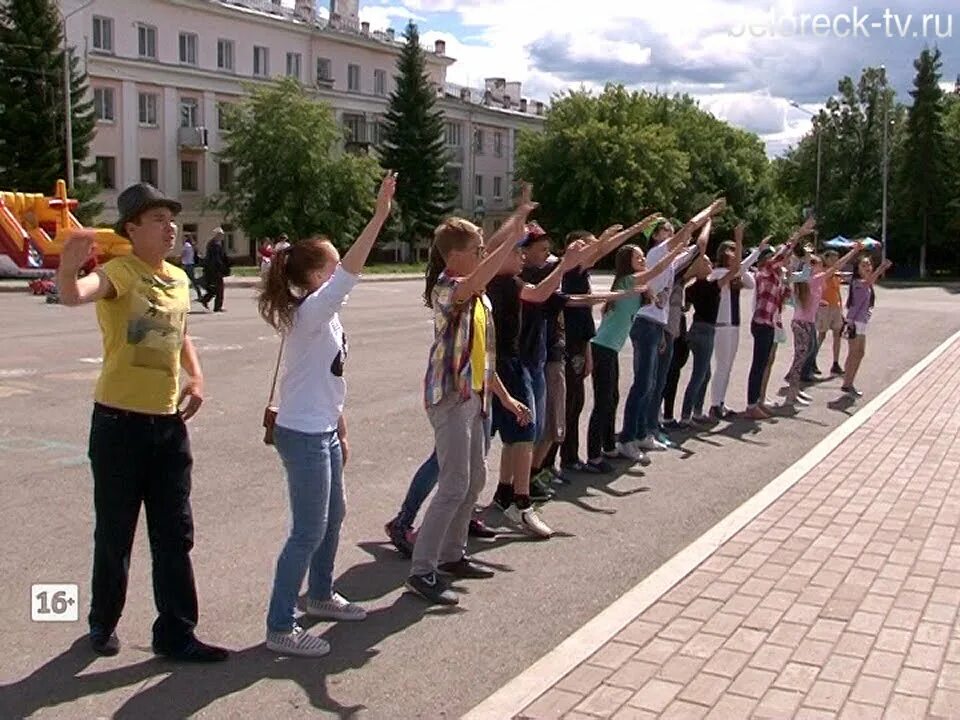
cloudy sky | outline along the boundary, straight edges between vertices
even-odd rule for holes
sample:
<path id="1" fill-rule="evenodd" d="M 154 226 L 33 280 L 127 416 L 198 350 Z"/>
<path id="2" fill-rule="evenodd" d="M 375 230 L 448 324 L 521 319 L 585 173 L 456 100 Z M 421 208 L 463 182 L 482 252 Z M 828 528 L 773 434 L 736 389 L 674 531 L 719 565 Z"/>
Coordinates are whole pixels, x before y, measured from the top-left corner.
<path id="1" fill-rule="evenodd" d="M 546 100 L 554 93 L 572 87 L 600 88 L 607 82 L 620 82 L 632 88 L 690 93 L 717 116 L 762 135 L 771 154 L 781 152 L 811 127 L 809 116 L 789 105 L 793 101 L 814 112 L 835 91 L 838 79 L 846 74 L 857 77 L 864 66 L 884 64 L 901 100 L 906 101 L 914 71 L 911 63 L 926 43 L 942 49 L 944 82 L 951 87 L 960 69 L 960 2 L 952 0 L 645 0 L 361 0 L 361 19 L 370 21 L 373 28 L 402 27 L 409 18 L 418 22 L 426 45 L 441 37 L 447 43 L 447 54 L 458 59 L 447 75 L 452 82 L 477 86 L 488 76 L 523 81 L 524 96 Z"/>

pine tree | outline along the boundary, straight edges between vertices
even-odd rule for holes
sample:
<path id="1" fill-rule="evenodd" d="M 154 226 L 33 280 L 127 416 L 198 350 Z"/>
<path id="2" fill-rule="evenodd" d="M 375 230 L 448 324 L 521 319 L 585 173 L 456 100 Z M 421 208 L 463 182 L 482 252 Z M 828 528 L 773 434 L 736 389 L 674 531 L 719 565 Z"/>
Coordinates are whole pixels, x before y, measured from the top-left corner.
<path id="1" fill-rule="evenodd" d="M 0 189 L 52 194 L 57 179 L 66 178 L 63 47 L 61 19 L 54 0 L 10 0 L 0 4 Z M 82 217 L 92 219 L 102 206 L 86 201 L 96 196 L 97 187 L 81 178 L 93 169 L 84 164 L 96 128 L 92 101 L 88 96 L 86 75 L 80 71 L 76 52 L 72 51 L 70 56 L 73 154 L 76 171 L 74 196 L 81 200 Z"/>
<path id="2" fill-rule="evenodd" d="M 925 273 L 927 247 L 938 243 L 944 239 L 945 206 L 948 200 L 946 155 L 947 144 L 943 126 L 944 94 L 940 86 L 941 53 L 936 47 L 932 52 L 926 47 L 914 64 L 916 74 L 912 92 L 913 104 L 908 111 L 900 174 L 900 197 L 902 208 L 909 215 L 903 219 L 913 224 L 913 230 L 919 241 L 921 276 Z"/>
<path id="3" fill-rule="evenodd" d="M 395 89 L 390 97 L 389 109 L 384 118 L 384 146 L 381 157 L 381 166 L 399 172 L 396 196 L 401 226 L 398 233 L 402 240 L 412 245 L 430 236 L 444 214 L 449 211 L 449 204 L 453 197 L 446 173 L 447 155 L 443 115 L 436 107 L 436 92 L 427 75 L 425 54 L 421 47 L 417 26 L 411 20 L 404 34 L 406 43 L 398 60 Z"/>

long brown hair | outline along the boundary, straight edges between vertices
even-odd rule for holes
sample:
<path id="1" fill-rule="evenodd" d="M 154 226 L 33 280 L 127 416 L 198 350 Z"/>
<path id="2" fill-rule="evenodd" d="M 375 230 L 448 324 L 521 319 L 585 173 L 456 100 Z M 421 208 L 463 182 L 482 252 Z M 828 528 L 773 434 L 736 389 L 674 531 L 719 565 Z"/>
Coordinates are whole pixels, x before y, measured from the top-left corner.
<path id="1" fill-rule="evenodd" d="M 431 248 L 425 276 L 425 289 L 423 297 L 427 307 L 432 307 L 432 293 L 440 275 L 446 267 L 446 257 L 451 250 L 461 250 L 467 247 L 472 239 L 483 236 L 481 229 L 473 223 L 463 218 L 457 217 L 451 217 L 442 221 L 440 225 L 434 230 L 434 240 Z"/>
<path id="2" fill-rule="evenodd" d="M 639 246 L 631 244 L 627 244 L 622 246 L 618 249 L 614 259 L 615 273 L 611 286 L 611 291 L 623 290 L 617 286 L 623 278 L 633 275 L 636 272 L 633 267 L 633 260 L 634 252 L 640 250 Z M 608 301 L 603 305 L 602 314 L 605 314 L 610 311 L 615 307 L 616 301 Z"/>
<path id="3" fill-rule="evenodd" d="M 310 285 L 312 273 L 323 268 L 329 263 L 339 261 L 339 255 L 331 242 L 323 236 L 317 236 L 295 243 L 274 254 L 267 275 L 261 286 L 258 299 L 258 310 L 263 319 L 281 333 L 288 331 L 292 326 L 296 310 Z"/>

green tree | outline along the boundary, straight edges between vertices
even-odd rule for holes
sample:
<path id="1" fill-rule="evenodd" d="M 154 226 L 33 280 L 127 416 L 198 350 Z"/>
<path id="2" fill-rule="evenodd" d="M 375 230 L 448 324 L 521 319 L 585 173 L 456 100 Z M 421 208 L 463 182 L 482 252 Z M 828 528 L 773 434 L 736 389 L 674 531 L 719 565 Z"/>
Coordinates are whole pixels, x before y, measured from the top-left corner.
<path id="1" fill-rule="evenodd" d="M 542 133 L 522 133 L 518 149 L 518 175 L 534 184 L 536 197 L 541 201 L 540 218 L 558 236 L 578 227 L 596 231 L 614 222 L 629 222 L 655 210 L 684 219 L 703 207 L 720 194 L 725 194 L 732 208 L 718 225 L 718 240 L 740 218 L 751 222 L 751 237 L 780 229 L 784 204 L 774 191 L 773 176 L 761 142 L 755 135 L 733 128 L 702 110 L 690 97 L 631 92 L 620 86 L 611 85 L 598 95 L 582 90 L 556 97 Z"/>
<path id="2" fill-rule="evenodd" d="M 914 63 L 916 74 L 911 95 L 913 102 L 907 115 L 902 158 L 898 169 L 899 225 L 904 231 L 903 239 L 919 250 L 919 265 L 921 277 L 926 274 L 928 248 L 939 250 L 947 242 L 946 210 L 950 195 L 949 166 L 947 160 L 948 144 L 944 130 L 945 97 L 940 85 L 941 51 L 925 48 Z M 912 224 L 913 232 L 906 231 Z"/>
<path id="3" fill-rule="evenodd" d="M 430 237 L 444 214 L 448 212 L 453 194 L 446 172 L 448 157 L 445 140 L 443 115 L 436 105 L 436 91 L 427 74 L 425 54 L 421 47 L 417 26 L 411 21 L 403 34 L 406 42 L 398 60 L 395 88 L 389 99 L 389 108 L 384 117 L 382 163 L 383 168 L 398 172 L 396 196 L 397 219 L 390 230 L 411 246 L 423 238 Z"/>
<path id="4" fill-rule="evenodd" d="M 284 231 L 298 239 L 322 232 L 342 249 L 356 236 L 370 217 L 379 171 L 376 161 L 369 157 L 344 153 L 341 148 L 345 135 L 328 107 L 310 99 L 295 80 L 285 79 L 269 86 L 254 88 L 244 100 L 228 110 L 225 146 L 219 158 L 233 168 L 233 180 L 220 195 L 208 199 L 208 205 L 222 210 L 252 237 L 272 237 Z"/>
<path id="5" fill-rule="evenodd" d="M 63 54 L 61 20 L 54 0 L 11 0 L 0 4 L 0 189 L 52 194 L 57 179 L 66 178 L 66 169 Z M 88 95 L 86 75 L 79 70 L 79 58 L 72 51 L 70 55 L 72 142 L 76 178 L 73 196 L 81 201 L 80 219 L 90 223 L 103 207 L 92 200 L 100 190 L 94 183 L 84 180 L 84 175 L 92 171 L 92 167 L 85 165 L 95 128 L 93 104 Z"/>
<path id="6" fill-rule="evenodd" d="M 814 207 L 816 200 L 817 155 L 818 138 L 821 146 L 821 184 L 818 214 L 818 233 L 822 240 L 838 235 L 853 236 L 864 234 L 879 235 L 881 227 L 882 185 L 882 139 L 884 112 L 889 120 L 897 120 L 903 113 L 895 104 L 895 95 L 886 82 L 884 71 L 879 68 L 866 68 L 856 84 L 849 76 L 839 80 L 837 95 L 830 98 L 815 119 L 812 131 L 776 162 L 776 187 L 796 207 Z M 888 146 L 895 147 L 897 129 L 902 123 L 894 122 Z"/>

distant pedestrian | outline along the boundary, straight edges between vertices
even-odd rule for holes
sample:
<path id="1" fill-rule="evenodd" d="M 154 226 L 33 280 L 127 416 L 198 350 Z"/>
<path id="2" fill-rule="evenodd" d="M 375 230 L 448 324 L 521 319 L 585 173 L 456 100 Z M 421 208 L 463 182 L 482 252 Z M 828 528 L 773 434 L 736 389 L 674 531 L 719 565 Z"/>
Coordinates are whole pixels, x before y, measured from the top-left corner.
<path id="1" fill-rule="evenodd" d="M 195 272 L 196 268 L 196 249 L 194 244 L 192 238 L 184 236 L 183 245 L 181 256 L 181 264 L 190 282 L 191 287 L 195 290 L 197 296 L 197 300 L 201 301 L 203 297 L 202 291 L 197 281 Z"/>
<path id="2" fill-rule="evenodd" d="M 223 245 L 224 231 L 218 226 L 214 231 L 214 235 L 209 242 L 204 260 L 204 279 L 207 291 L 205 295 L 199 301 L 208 309 L 210 300 L 214 299 L 214 312 L 223 312 L 224 294 L 224 278 L 231 274 L 231 264 Z"/>

